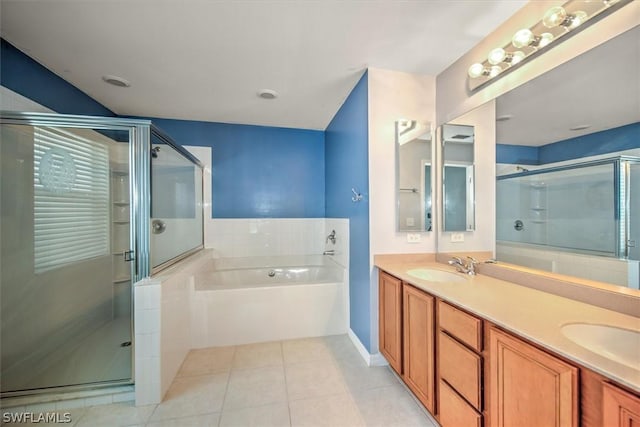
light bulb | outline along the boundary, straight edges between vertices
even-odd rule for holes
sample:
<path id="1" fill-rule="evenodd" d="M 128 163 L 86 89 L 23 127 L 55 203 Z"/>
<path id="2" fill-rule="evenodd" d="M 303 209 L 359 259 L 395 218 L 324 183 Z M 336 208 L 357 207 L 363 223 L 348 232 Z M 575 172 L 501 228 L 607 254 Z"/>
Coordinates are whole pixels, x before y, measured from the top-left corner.
<path id="1" fill-rule="evenodd" d="M 475 63 L 469 67 L 468 72 L 469 77 L 474 78 L 476 78 L 482 76 L 484 72 L 484 67 L 483 65 L 479 63 Z"/>
<path id="2" fill-rule="evenodd" d="M 492 78 L 497 76 L 502 70 L 503 69 L 499 66 L 495 65 L 491 67 L 489 71 L 489 77 Z"/>
<path id="3" fill-rule="evenodd" d="M 546 46 L 552 42 L 554 38 L 553 34 L 546 32 L 548 33 L 545 33 L 541 34 L 540 39 L 538 45 L 541 48 Z"/>
<path id="4" fill-rule="evenodd" d="M 524 52 L 520 51 L 516 51 L 512 53 L 512 55 L 511 64 L 514 65 L 522 61 L 525 57 L 525 56 Z"/>
<path id="5" fill-rule="evenodd" d="M 521 48 L 529 45 L 534 40 L 534 36 L 531 30 L 527 29 L 522 29 L 515 33 L 512 39 L 513 46 L 517 48 Z"/>
<path id="6" fill-rule="evenodd" d="M 542 22 L 544 26 L 548 28 L 552 28 L 556 27 L 560 25 L 564 22 L 567 17 L 567 13 L 565 9 L 559 5 L 548 10 L 543 17 Z"/>
<path id="7" fill-rule="evenodd" d="M 571 23 L 569 26 L 570 29 L 573 29 L 577 27 L 586 21 L 588 17 L 587 13 L 583 11 L 576 11 L 572 16 Z"/>
<path id="8" fill-rule="evenodd" d="M 491 51 L 488 56 L 488 62 L 493 65 L 496 65 L 502 62 L 503 62 L 506 57 L 506 52 L 504 49 L 500 48 L 496 48 Z"/>

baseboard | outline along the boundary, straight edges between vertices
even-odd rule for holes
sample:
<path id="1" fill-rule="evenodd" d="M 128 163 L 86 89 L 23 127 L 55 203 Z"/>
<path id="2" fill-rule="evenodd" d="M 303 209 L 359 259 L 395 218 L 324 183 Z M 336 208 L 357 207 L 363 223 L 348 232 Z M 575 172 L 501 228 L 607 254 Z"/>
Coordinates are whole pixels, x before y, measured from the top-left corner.
<path id="1" fill-rule="evenodd" d="M 370 366 L 384 366 L 389 364 L 384 357 L 379 353 L 374 354 L 370 354 L 355 333 L 350 328 L 348 331 L 348 335 L 350 339 L 367 365 Z"/>

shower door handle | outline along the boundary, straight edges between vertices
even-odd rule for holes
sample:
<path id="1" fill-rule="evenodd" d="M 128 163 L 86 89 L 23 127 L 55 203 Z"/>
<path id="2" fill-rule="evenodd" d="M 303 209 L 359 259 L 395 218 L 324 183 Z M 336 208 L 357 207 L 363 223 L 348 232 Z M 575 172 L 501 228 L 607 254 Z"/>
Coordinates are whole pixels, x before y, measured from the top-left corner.
<path id="1" fill-rule="evenodd" d="M 135 252 L 132 250 L 128 250 L 123 253 L 125 263 L 126 262 L 131 262 L 135 260 Z"/>

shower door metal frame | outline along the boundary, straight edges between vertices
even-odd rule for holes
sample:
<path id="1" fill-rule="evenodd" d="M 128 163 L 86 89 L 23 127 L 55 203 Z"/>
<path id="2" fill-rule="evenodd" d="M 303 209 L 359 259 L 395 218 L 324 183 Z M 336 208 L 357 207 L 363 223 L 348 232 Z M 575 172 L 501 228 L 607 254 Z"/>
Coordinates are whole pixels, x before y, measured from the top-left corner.
<path id="1" fill-rule="evenodd" d="M 134 384 L 135 373 L 134 310 L 134 283 L 150 275 L 149 262 L 149 228 L 150 208 L 149 177 L 151 120 L 146 120 L 60 114 L 0 111 L 0 124 L 7 124 L 37 126 L 62 127 L 97 130 L 116 130 L 127 131 L 129 136 L 129 162 L 130 217 L 129 246 L 133 253 L 130 271 L 131 275 L 131 314 L 130 331 L 132 343 L 131 364 L 131 378 L 127 379 L 75 385 L 54 386 L 42 389 L 3 392 L 1 397 L 22 396 L 53 392 L 86 390 Z"/>

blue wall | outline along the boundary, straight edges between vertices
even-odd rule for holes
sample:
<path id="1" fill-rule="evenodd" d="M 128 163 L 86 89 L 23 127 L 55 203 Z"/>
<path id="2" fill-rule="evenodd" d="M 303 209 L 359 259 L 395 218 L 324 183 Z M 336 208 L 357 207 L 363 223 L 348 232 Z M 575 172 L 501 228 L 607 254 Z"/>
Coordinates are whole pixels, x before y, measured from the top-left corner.
<path id="1" fill-rule="evenodd" d="M 213 151 L 212 188 L 213 218 L 258 218 L 262 217 L 285 218 L 316 218 L 325 216 L 325 171 L 324 132 L 320 131 L 218 123 L 152 118 L 153 122 L 182 145 L 209 146 Z"/>
<path id="2" fill-rule="evenodd" d="M 325 132 L 325 160 L 326 216 L 330 218 L 348 218 L 350 226 L 350 327 L 367 349 L 371 352 L 370 273 L 369 234 L 369 206 L 368 197 L 357 203 L 352 203 L 352 186 L 362 193 L 368 192 L 368 93 L 367 74 L 365 73 L 330 123 Z"/>
<path id="3" fill-rule="evenodd" d="M 532 147 L 501 144 L 497 144 L 497 163 L 532 165 L 540 165 L 598 155 L 618 152 L 635 148 L 640 148 L 640 122 L 627 125 L 553 143 L 537 147 Z"/>
<path id="4" fill-rule="evenodd" d="M 53 73 L 3 39 L 0 39 L 0 84 L 58 113 L 103 116 L 116 116 L 113 112 L 86 94 Z"/>

